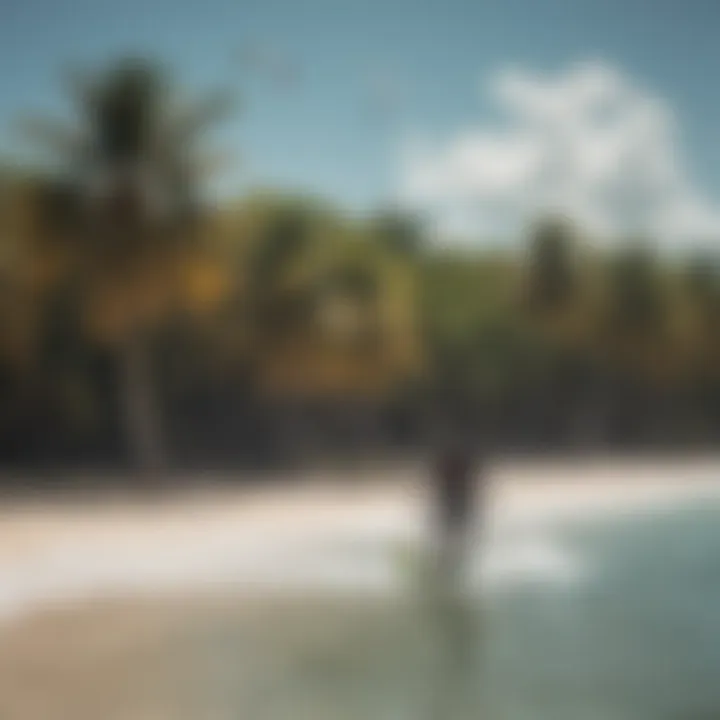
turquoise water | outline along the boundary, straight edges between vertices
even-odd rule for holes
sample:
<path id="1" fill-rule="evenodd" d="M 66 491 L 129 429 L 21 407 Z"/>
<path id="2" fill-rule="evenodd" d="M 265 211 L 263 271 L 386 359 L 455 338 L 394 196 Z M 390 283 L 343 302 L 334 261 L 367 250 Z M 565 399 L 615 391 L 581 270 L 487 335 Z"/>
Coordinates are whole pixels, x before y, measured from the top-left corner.
<path id="1" fill-rule="evenodd" d="M 486 653 L 500 691 L 499 709 L 505 717 L 604 718 L 720 718 L 720 506 L 705 502 L 658 514 L 563 527 L 565 542 L 575 548 L 587 569 L 582 581 L 561 590 L 539 587 L 516 591 L 499 603 L 489 605 L 488 616 L 496 627 Z"/>
<path id="2" fill-rule="evenodd" d="M 527 574 L 512 582 L 496 584 L 458 597 L 444 597 L 421 582 L 409 583 L 404 595 L 386 599 L 345 596 L 332 599 L 306 596 L 269 606 L 252 623 L 223 620 L 204 640 L 207 652 L 199 654 L 207 701 L 218 717 L 278 720 L 308 718 L 450 720 L 456 718 L 579 720 L 707 720 L 720 717 L 720 503 L 706 500 L 652 513 L 590 519 L 556 519 L 530 542 L 551 538 L 554 547 L 573 559 L 575 574 Z M 405 558 L 398 560 L 398 572 L 415 572 L 420 565 Z"/>

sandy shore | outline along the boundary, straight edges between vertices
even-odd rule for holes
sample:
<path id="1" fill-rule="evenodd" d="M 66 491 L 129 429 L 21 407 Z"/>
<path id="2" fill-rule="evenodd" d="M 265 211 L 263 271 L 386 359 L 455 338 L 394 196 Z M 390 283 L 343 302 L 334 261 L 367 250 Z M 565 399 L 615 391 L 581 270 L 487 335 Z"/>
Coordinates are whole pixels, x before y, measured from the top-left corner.
<path id="1" fill-rule="evenodd" d="M 155 499 L 122 497 L 54 502 L 31 501 L 8 503 L 0 510 L 0 614 L 31 610 L 43 603 L 129 593 L 139 590 L 166 590 L 223 582 L 229 577 L 255 583 L 275 561 L 278 576 L 304 546 L 308 558 L 320 543 L 337 543 L 357 538 L 367 543 L 393 541 L 417 542 L 425 532 L 424 482 L 418 470 L 395 470 L 391 472 L 370 472 L 340 484 L 336 475 L 310 475 L 267 488 L 186 490 Z M 720 494 L 720 461 L 705 460 L 692 462 L 508 463 L 495 466 L 488 474 L 488 497 L 484 511 L 492 525 L 536 524 L 560 515 L 630 512 L 660 506 L 684 497 Z"/>
<path id="2" fill-rule="evenodd" d="M 389 472 L 357 472 L 351 481 L 335 474 L 294 476 L 284 483 L 259 487 L 228 489 L 185 489 L 154 498 L 118 494 L 99 497 L 61 498 L 61 502 L 39 498 L 5 502 L 0 509 L 0 563 L 36 552 L 69 538 L 91 542 L 125 534 L 159 541 L 177 531 L 193 531 L 208 525 L 231 524 L 259 530 L 271 528 L 281 534 L 284 529 L 337 521 L 362 513 L 402 506 L 414 511 L 421 507 L 426 489 L 422 470 L 406 469 Z M 596 507 L 625 509 L 634 505 L 657 502 L 683 495 L 711 492 L 720 487 L 720 459 L 699 461 L 615 462 L 604 460 L 593 462 L 503 463 L 492 468 L 487 479 L 494 512 L 546 513 L 567 510 L 581 512 Z"/>

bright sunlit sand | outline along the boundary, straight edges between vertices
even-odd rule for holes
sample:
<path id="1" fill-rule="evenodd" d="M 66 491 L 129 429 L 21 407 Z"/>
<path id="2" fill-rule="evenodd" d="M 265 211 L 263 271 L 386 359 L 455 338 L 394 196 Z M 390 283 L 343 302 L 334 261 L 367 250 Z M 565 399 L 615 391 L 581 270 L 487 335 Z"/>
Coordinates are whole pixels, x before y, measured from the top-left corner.
<path id="1" fill-rule="evenodd" d="M 3 509 L 0 527 L 0 611 L 7 619 L 57 603 L 127 594 L 211 589 L 252 592 L 286 588 L 392 592 L 403 589 L 402 558 L 420 552 L 426 539 L 426 509 L 423 504 L 423 479 L 407 471 L 384 475 L 377 473 L 350 486 L 338 487 L 331 477 L 310 477 L 291 486 L 261 490 L 186 492 L 159 502 L 147 503 L 118 499 L 104 503 L 20 504 Z M 489 589 L 518 578 L 534 576 L 548 581 L 568 579 L 582 571 L 570 548 L 560 548 L 553 539 L 552 524 L 562 518 L 579 519 L 634 512 L 651 512 L 686 499 L 720 496 L 720 466 L 710 462 L 664 464 L 592 464 L 499 465 L 492 474 L 486 509 L 485 547 L 474 568 Z"/>

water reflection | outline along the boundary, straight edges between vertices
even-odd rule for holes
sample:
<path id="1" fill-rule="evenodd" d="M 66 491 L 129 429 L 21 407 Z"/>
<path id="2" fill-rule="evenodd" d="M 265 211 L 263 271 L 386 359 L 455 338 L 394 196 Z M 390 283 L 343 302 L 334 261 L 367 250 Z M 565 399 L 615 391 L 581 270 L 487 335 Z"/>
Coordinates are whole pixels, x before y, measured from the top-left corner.
<path id="1" fill-rule="evenodd" d="M 425 720 L 454 720 L 466 717 L 471 709 L 476 717 L 479 710 L 475 702 L 478 684 L 482 684 L 482 616 L 477 599 L 472 597 L 466 592 L 459 592 L 449 588 L 437 593 L 429 607 L 431 614 L 427 630 L 433 634 L 435 656 L 428 684 L 429 692 Z"/>

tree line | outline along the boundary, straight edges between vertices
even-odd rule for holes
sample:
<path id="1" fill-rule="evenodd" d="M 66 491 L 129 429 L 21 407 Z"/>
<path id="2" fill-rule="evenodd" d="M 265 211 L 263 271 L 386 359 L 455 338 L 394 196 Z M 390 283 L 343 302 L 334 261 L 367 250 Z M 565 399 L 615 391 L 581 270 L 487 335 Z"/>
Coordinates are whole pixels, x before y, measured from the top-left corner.
<path id="1" fill-rule="evenodd" d="M 720 269 L 712 253 L 662 259 L 647 239 L 626 241 L 613 250 L 599 251 L 565 218 L 544 218 L 530 229 L 521 250 L 441 249 L 432 242 L 417 219 L 391 208 L 358 219 L 320 198 L 261 191 L 232 200 L 208 201 L 206 187 L 217 163 L 208 150 L 213 127 L 233 110 L 223 92 L 189 100 L 162 70 L 144 61 L 125 60 L 71 81 L 69 95 L 74 115 L 67 127 L 44 117 L 23 124 L 49 161 L 43 169 L 6 165 L 0 176 L 0 463 L 131 466 L 151 476 L 175 465 L 216 466 L 300 460 L 340 453 L 371 453 L 418 448 L 439 419 L 450 418 L 501 447 L 543 450 L 712 444 L 720 425 Z"/>

